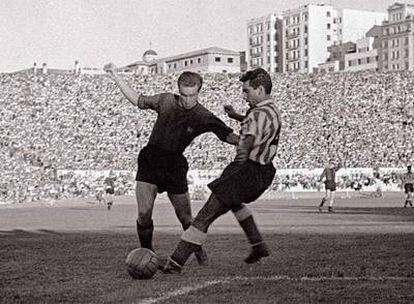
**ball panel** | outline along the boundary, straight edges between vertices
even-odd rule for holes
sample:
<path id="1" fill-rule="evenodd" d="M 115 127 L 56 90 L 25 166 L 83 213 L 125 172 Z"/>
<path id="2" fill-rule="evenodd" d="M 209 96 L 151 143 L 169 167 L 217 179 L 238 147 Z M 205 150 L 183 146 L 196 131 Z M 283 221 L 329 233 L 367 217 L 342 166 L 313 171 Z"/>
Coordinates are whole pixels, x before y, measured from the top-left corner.
<path id="1" fill-rule="evenodd" d="M 158 258 L 156 254 L 152 251 L 148 249 L 144 248 L 136 248 L 129 253 L 126 259 L 127 270 L 130 276 L 135 279 L 149 279 L 154 276 L 158 269 Z"/>

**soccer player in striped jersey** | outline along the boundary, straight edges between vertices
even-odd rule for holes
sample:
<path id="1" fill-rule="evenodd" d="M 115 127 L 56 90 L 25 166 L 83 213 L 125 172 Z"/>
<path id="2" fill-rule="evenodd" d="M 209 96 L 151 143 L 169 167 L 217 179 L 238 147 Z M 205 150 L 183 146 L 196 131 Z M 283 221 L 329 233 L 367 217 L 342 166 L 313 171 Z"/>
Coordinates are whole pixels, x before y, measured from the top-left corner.
<path id="1" fill-rule="evenodd" d="M 126 98 L 135 106 L 141 109 L 150 109 L 158 114 L 147 145 L 140 152 L 138 158 L 138 171 L 136 177 L 136 199 L 138 207 L 138 216 L 136 221 L 137 233 L 142 247 L 152 250 L 153 228 L 152 214 L 155 200 L 158 193 L 166 192 L 174 208 L 176 215 L 184 230 L 188 229 L 193 219 L 191 209 L 187 179 L 188 163 L 183 153 L 195 138 L 203 133 L 212 132 L 222 141 L 236 146 L 238 142 L 238 136 L 217 117 L 198 102 L 199 93 L 203 83 L 202 77 L 196 73 L 185 71 L 178 78 L 179 95 L 168 92 L 149 96 L 142 95 L 131 88 L 117 73 L 117 67 L 111 63 L 104 66 L 104 70 L 110 75 Z M 205 251 L 201 249 L 195 252 L 198 264 L 204 264 L 208 261 Z"/>
<path id="2" fill-rule="evenodd" d="M 275 101 L 271 97 L 272 82 L 270 76 L 265 70 L 259 68 L 248 72 L 239 79 L 243 82 L 243 94 L 250 107 L 245 117 L 236 116 L 242 119 L 239 143 L 235 159 L 224 170 L 220 177 L 209 184 L 212 194 L 196 216 L 191 226 L 182 234 L 181 239 L 172 255 L 166 259 L 160 259 L 160 269 L 166 273 L 173 273 L 180 272 L 190 255 L 199 248 L 206 240 L 208 228 L 216 219 L 227 212 L 232 211 L 246 235 L 251 247 L 250 253 L 245 260 L 246 263 L 253 263 L 270 254 L 269 250 L 262 237 L 254 220 L 251 212 L 245 204 L 255 201 L 270 186 L 275 175 L 275 169 L 272 162 L 277 152 L 281 127 L 281 117 Z"/>
<path id="3" fill-rule="evenodd" d="M 412 201 L 414 189 L 413 190 L 414 180 L 414 175 L 412 172 L 412 166 L 408 164 L 407 168 L 407 172 L 402 175 L 401 177 L 404 189 L 404 191 L 406 195 L 406 199 L 404 204 L 404 208 L 408 206 L 409 204 L 412 208 L 413 206 Z"/>
<path id="4" fill-rule="evenodd" d="M 323 197 L 321 202 L 318 208 L 319 212 L 322 212 L 322 208 L 325 203 L 325 202 L 329 200 L 328 212 L 333 212 L 333 205 L 335 196 L 336 186 L 336 173 L 341 167 L 341 165 L 334 166 L 333 161 L 334 160 L 330 160 L 330 161 L 326 163 L 325 167 L 318 181 L 323 181 L 321 180 L 325 179 L 324 183 L 325 185 L 325 196 Z"/>

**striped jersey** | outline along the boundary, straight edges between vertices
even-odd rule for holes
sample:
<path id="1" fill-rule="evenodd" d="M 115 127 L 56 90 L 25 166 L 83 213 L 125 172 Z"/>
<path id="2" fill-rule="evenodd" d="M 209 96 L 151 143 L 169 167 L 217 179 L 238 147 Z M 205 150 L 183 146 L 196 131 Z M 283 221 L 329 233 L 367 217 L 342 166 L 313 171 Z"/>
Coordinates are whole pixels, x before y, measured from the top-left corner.
<path id="1" fill-rule="evenodd" d="M 401 180 L 402 178 L 403 183 L 406 184 L 414 184 L 414 173 L 412 172 L 407 172 L 403 174 Z"/>
<path id="2" fill-rule="evenodd" d="M 259 103 L 253 108 L 249 109 L 249 110 L 241 125 L 240 140 L 242 140 L 248 135 L 254 136 L 254 141 L 253 148 L 250 152 L 249 159 L 264 165 L 272 162 L 277 152 L 281 127 L 280 113 L 274 101 L 270 99 L 269 100 L 265 100 Z"/>

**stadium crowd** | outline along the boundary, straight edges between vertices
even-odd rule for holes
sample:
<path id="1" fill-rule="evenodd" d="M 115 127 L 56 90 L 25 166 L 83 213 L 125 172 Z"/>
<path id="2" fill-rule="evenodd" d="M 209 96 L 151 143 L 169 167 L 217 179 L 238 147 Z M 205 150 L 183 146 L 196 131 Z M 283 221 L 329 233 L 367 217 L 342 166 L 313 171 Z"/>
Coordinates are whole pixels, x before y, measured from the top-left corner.
<path id="1" fill-rule="evenodd" d="M 1 150 L 0 201 L 24 202 L 50 197 L 93 196 L 101 185 L 102 175 L 90 174 L 81 176 L 73 173 L 77 170 L 100 172 L 111 169 L 120 172 L 117 180 L 118 194 L 128 193 L 133 188 L 138 152 L 147 143 L 152 125 L 156 117 L 155 113 L 134 108 L 124 98 L 113 82 L 104 75 L 68 74 L 35 75 L 28 73 L 0 74 L 0 144 Z M 321 168 L 328 156 L 340 161 L 347 167 L 373 167 L 404 168 L 414 155 L 414 78 L 412 72 L 398 72 L 382 74 L 367 71 L 358 73 L 312 74 L 273 74 L 273 95 L 279 104 L 283 119 L 283 127 L 278 154 L 275 161 L 275 167 L 280 169 Z M 232 104 L 237 111 L 246 112 L 247 106 L 242 100 L 241 85 L 236 74 L 203 74 L 204 84 L 200 94 L 200 102 L 238 132 L 239 125 L 225 116 L 223 104 Z M 220 141 L 211 134 L 206 134 L 199 137 L 185 152 L 191 169 L 208 170 L 223 168 L 235 155 L 234 148 Z M 168 91 L 176 91 L 177 75 L 124 75 L 125 79 L 139 92 L 148 95 Z M 305 176 L 284 177 L 275 180 L 275 189 L 284 190 L 288 184 L 299 183 L 305 187 L 318 188 L 317 183 L 312 178 Z M 345 187 L 352 187 L 356 182 L 363 183 L 369 176 L 355 176 L 343 183 Z"/>

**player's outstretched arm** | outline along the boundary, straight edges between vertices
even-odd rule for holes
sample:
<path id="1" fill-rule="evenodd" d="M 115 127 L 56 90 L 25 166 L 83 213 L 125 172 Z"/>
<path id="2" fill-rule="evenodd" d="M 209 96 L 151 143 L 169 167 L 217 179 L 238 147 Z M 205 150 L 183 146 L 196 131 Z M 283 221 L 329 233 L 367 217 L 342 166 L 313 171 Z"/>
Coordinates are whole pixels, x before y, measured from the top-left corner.
<path id="1" fill-rule="evenodd" d="M 244 120 L 245 116 L 239 114 L 234 110 L 233 106 L 229 105 L 224 105 L 224 109 L 228 116 L 228 117 L 236 120 L 240 122 L 242 122 Z"/>
<path id="2" fill-rule="evenodd" d="M 238 145 L 240 136 L 234 133 L 230 133 L 226 138 L 226 142 L 232 145 Z"/>
<path id="3" fill-rule="evenodd" d="M 115 82 L 120 89 L 123 94 L 134 106 L 138 105 L 139 94 L 135 91 L 118 75 L 117 71 L 117 67 L 112 63 L 109 63 L 104 66 L 104 71 L 108 73 L 108 74 Z"/>

